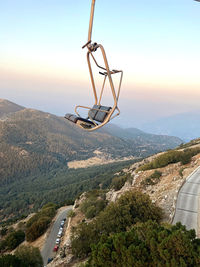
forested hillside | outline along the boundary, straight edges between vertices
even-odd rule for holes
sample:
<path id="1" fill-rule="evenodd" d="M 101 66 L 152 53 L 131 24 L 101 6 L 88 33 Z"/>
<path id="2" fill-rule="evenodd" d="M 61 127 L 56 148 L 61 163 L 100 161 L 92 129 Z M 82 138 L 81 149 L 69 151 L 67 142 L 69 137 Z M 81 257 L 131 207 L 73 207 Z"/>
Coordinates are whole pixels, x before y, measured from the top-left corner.
<path id="1" fill-rule="evenodd" d="M 130 156 L 143 157 L 176 146 L 181 143 L 180 139 L 174 137 L 158 136 L 155 137 L 155 143 L 152 138 L 148 143 L 148 138 L 144 139 L 142 136 L 135 138 L 133 134 L 129 133 L 130 137 L 118 136 L 117 131 L 113 128 L 116 135 L 106 130 L 97 131 L 93 133 L 89 133 L 80 129 L 63 118 L 39 111 L 24 108 L 8 101 L 1 100 L 0 110 L 1 114 L 0 127 L 0 188 L 1 192 L 0 205 L 0 218 L 12 215 L 20 214 L 32 207 L 37 208 L 48 202 L 53 198 L 56 203 L 62 203 L 66 200 L 74 199 L 80 192 L 94 188 L 101 183 L 102 176 L 106 176 L 106 172 L 112 173 L 117 170 L 120 165 L 119 163 L 103 167 L 96 167 L 84 170 L 69 170 L 66 164 L 70 161 L 75 160 L 87 159 L 93 156 L 95 150 L 101 151 L 113 159 Z M 128 162 L 120 164 L 125 167 Z"/>

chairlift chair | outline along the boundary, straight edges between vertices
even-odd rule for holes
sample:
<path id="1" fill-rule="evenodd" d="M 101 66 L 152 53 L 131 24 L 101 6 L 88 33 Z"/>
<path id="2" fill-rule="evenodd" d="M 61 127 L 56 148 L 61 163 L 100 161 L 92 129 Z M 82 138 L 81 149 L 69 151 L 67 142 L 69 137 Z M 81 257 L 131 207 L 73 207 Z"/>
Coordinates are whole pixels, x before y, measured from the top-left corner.
<path id="1" fill-rule="evenodd" d="M 93 131 L 100 128 L 106 124 L 112 119 L 120 114 L 120 111 L 118 107 L 118 102 L 121 86 L 123 74 L 123 70 L 110 70 L 104 48 L 101 44 L 93 43 L 91 41 L 93 21 L 94 14 L 95 0 L 92 0 L 90 18 L 88 36 L 88 40 L 86 44 L 82 48 L 87 47 L 88 50 L 87 55 L 87 60 L 91 81 L 93 90 L 94 98 L 94 103 L 93 107 L 90 107 L 78 105 L 75 107 L 75 111 L 76 115 L 72 114 L 66 114 L 65 118 L 74 123 L 80 127 L 88 131 Z M 91 64 L 91 58 L 99 70 L 99 74 L 104 76 L 101 91 L 98 97 Z M 111 90 L 114 102 L 113 106 L 106 106 L 102 105 L 102 98 L 104 91 L 105 86 L 107 79 Z M 94 53 L 99 49 L 100 49 L 104 62 L 104 66 L 100 66 L 94 56 Z M 115 89 L 112 76 L 117 74 L 121 75 L 120 76 L 117 92 Z M 88 110 L 88 115 L 86 118 L 82 118 L 79 114 L 79 109 L 84 109 Z"/>

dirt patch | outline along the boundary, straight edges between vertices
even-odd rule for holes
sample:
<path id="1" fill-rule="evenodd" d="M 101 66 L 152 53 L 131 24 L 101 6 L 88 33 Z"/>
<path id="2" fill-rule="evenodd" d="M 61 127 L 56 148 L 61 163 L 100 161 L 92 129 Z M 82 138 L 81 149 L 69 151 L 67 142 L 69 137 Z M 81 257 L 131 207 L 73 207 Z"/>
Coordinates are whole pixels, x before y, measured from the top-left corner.
<path id="1" fill-rule="evenodd" d="M 86 160 L 74 161 L 68 162 L 68 168 L 72 168 L 76 169 L 81 168 L 87 168 L 92 166 L 103 165 L 118 162 L 126 161 L 131 160 L 136 158 L 132 156 L 128 157 L 125 157 L 121 159 L 110 159 L 95 157 L 90 158 Z"/>
<path id="2" fill-rule="evenodd" d="M 85 168 L 93 166 L 108 164 L 116 162 L 132 160 L 133 159 L 135 159 L 135 157 L 131 156 L 130 157 L 118 158 L 116 159 L 112 158 L 110 154 L 107 154 L 97 150 L 96 149 L 93 153 L 95 154 L 95 156 L 87 159 L 88 160 L 71 161 L 66 164 L 68 164 L 68 168 L 72 168 L 76 169 L 81 168 Z"/>

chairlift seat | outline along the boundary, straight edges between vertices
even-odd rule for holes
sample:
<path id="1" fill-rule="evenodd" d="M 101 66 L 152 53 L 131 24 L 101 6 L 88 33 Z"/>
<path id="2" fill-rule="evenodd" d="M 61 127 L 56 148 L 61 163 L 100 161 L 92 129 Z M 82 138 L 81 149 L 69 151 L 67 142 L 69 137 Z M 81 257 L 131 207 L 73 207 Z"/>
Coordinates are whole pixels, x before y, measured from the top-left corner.
<path id="1" fill-rule="evenodd" d="M 109 112 L 111 109 L 111 107 L 103 106 L 99 105 L 95 105 L 92 107 L 93 108 L 89 110 L 88 115 L 90 119 L 91 117 L 91 119 L 99 122 L 103 122 L 107 116 Z"/>
<path id="2" fill-rule="evenodd" d="M 83 128 L 88 129 L 93 128 L 96 126 L 98 126 L 98 124 L 96 124 L 92 121 L 97 121 L 103 123 L 107 116 L 108 116 L 109 112 L 111 109 L 111 107 L 108 107 L 99 105 L 95 105 L 89 110 L 88 114 L 88 118 L 86 118 L 86 119 L 79 116 L 77 116 L 73 114 L 66 114 L 65 117 L 68 120 L 74 123 Z"/>

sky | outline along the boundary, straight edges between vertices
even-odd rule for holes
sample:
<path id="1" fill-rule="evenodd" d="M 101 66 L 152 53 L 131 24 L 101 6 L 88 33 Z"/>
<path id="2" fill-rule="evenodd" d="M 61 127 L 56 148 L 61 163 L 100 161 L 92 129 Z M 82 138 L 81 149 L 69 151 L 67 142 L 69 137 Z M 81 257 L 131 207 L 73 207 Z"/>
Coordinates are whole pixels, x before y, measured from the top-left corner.
<path id="1" fill-rule="evenodd" d="M 119 103 L 121 114 L 114 122 L 122 126 L 137 127 L 162 117 L 200 109 L 199 103 L 200 95 L 200 48 L 200 3 L 193 0 L 109 0 L 96 0 L 92 40 L 104 46 L 111 69 L 122 69 L 124 73 Z M 0 0 L 0 98 L 4 98 L 26 107 L 37 109 L 62 116 L 66 113 L 73 113 L 75 105 L 93 106 L 94 100 L 86 58 L 87 50 L 80 47 L 87 42 L 91 0 Z M 109 87 L 106 87 L 104 99 L 106 105 L 112 105 L 113 102 Z M 99 86 L 101 77 L 97 77 L 97 85 Z M 101 60 L 97 51 L 97 58 Z"/>

